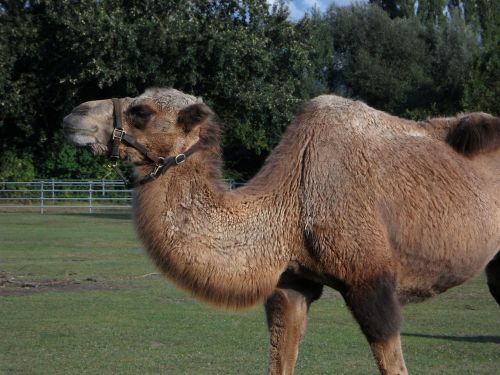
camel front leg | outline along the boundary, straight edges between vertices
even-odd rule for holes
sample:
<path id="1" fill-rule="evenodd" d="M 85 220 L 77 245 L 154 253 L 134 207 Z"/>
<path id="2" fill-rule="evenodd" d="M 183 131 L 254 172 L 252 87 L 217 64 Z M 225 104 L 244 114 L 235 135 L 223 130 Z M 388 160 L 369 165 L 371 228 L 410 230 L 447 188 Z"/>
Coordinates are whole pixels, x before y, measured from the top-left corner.
<path id="1" fill-rule="evenodd" d="M 395 286 L 394 277 L 387 273 L 375 277 L 368 282 L 356 287 L 347 287 L 343 294 L 345 300 L 353 315 L 359 324 L 369 343 L 381 375 L 408 375 L 401 347 L 400 336 L 401 315 L 400 306 L 395 293 Z"/>
<path id="2" fill-rule="evenodd" d="M 270 335 L 270 355 L 268 373 L 270 375 L 291 375 L 294 371 L 295 363 L 297 359 L 300 341 L 305 332 L 306 328 L 308 310 L 311 303 L 321 295 L 322 286 L 318 284 L 314 284 L 309 282 L 289 288 L 277 288 L 273 294 L 266 302 L 265 307 Z"/>

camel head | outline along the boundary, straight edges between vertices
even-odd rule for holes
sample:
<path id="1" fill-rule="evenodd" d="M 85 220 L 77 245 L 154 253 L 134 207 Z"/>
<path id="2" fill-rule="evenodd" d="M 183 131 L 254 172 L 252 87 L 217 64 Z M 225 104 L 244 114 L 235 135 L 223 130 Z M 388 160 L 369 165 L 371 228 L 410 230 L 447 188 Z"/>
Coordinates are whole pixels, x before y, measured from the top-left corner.
<path id="1" fill-rule="evenodd" d="M 181 153 L 203 139 L 203 124 L 214 114 L 200 99 L 173 89 L 148 89 L 141 95 L 135 98 L 125 98 L 117 99 L 119 105 L 115 105 L 111 99 L 85 102 L 74 108 L 71 113 L 64 118 L 63 123 L 64 133 L 70 141 L 78 146 L 89 147 L 95 155 L 102 155 L 111 153 L 115 122 L 115 118 L 120 116 L 123 129 L 128 139 L 132 139 L 149 152 L 163 158 Z M 122 159 L 126 159 L 137 165 L 151 164 L 146 153 L 135 147 L 130 147 L 130 143 L 122 142 L 118 148 L 118 156 Z"/>

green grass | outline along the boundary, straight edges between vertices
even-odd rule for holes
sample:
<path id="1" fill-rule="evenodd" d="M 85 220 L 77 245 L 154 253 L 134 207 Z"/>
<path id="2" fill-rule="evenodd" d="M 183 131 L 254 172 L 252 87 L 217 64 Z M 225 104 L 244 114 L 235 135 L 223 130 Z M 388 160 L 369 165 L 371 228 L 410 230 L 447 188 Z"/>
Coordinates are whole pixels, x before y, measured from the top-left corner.
<path id="1" fill-rule="evenodd" d="M 126 214 L 104 215 L 5 213 L 0 215 L 0 273 L 19 284 L 26 281 L 42 287 L 12 296 L 0 296 L 0 374 L 238 374 L 264 374 L 267 367 L 267 334 L 263 309 L 259 307 L 240 313 L 222 312 L 197 302 L 158 275 L 141 249 L 135 237 L 131 220 Z M 480 276 L 464 285 L 422 304 L 408 306 L 404 311 L 403 344 L 407 364 L 411 374 L 497 374 L 500 367 L 500 324 L 499 308 L 488 293 L 484 278 Z M 322 299 L 312 306 L 307 334 L 302 344 L 296 374 L 377 374 L 368 346 L 337 292 L 326 291 Z M 48 280 L 65 283 L 66 288 L 43 287 Z M 3 290 L 13 285 L 5 284 Z"/>

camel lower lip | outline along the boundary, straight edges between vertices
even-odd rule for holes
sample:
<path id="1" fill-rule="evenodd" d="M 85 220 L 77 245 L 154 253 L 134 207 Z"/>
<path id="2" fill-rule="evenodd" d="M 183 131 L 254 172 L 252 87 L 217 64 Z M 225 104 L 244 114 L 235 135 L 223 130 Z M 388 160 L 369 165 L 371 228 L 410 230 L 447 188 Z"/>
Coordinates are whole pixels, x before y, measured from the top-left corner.
<path id="1" fill-rule="evenodd" d="M 69 133 L 85 133 L 90 135 L 96 133 L 97 131 L 97 127 L 95 127 L 95 126 L 88 129 L 79 127 L 69 126 L 64 126 L 64 132 Z"/>
<path id="2" fill-rule="evenodd" d="M 97 143 L 96 137 L 91 134 L 86 134 L 86 132 L 80 132 L 82 131 L 74 132 L 67 132 L 65 129 L 65 135 L 68 140 L 74 144 L 81 147 L 89 146 L 93 144 Z"/>
<path id="3" fill-rule="evenodd" d="M 108 150 L 107 146 L 99 143 L 94 143 L 86 145 L 90 148 L 90 149 L 93 154 L 96 155 L 104 155 Z"/>

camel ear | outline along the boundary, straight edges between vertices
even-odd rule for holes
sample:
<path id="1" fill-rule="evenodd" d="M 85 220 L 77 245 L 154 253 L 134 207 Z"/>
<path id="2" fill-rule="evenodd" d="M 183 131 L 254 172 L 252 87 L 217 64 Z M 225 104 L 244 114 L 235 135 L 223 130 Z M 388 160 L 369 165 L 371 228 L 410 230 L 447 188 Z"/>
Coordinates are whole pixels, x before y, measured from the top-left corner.
<path id="1" fill-rule="evenodd" d="M 177 124 L 183 128 L 186 133 L 190 132 L 194 127 L 204 122 L 208 119 L 214 115 L 213 111 L 206 105 L 202 103 L 195 103 L 184 108 L 179 111 L 177 119 Z"/>

